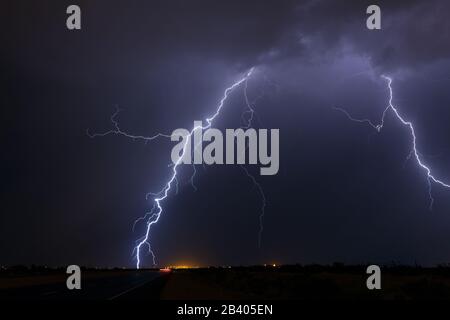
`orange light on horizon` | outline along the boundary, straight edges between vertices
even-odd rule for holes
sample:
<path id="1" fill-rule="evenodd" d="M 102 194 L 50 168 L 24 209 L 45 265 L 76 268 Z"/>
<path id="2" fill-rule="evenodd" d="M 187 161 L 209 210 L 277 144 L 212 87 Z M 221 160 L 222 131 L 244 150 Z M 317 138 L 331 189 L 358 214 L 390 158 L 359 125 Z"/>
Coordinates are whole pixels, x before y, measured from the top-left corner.
<path id="1" fill-rule="evenodd" d="M 176 265 L 172 266 L 168 266 L 167 268 L 172 269 L 195 269 L 200 268 L 199 266 L 183 265 Z"/>

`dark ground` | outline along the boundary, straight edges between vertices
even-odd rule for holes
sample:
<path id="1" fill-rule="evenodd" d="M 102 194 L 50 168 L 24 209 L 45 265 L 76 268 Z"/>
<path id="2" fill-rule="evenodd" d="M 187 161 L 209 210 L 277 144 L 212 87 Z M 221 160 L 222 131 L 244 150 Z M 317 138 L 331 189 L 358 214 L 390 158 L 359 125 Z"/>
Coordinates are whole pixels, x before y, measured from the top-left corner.
<path id="1" fill-rule="evenodd" d="M 381 290 L 368 290 L 366 286 L 366 266 L 345 266 L 338 263 L 331 266 L 269 266 L 218 268 L 211 267 L 207 268 L 175 270 L 168 272 L 156 270 L 104 270 L 82 269 L 82 290 L 67 290 L 65 282 L 68 276 L 63 269 L 31 268 L 17 267 L 0 271 L 0 300 L 109 300 L 113 299 L 124 300 L 153 300 L 157 299 L 172 300 L 237 300 L 241 299 L 262 300 L 310 299 L 317 300 L 450 300 L 450 267 L 442 266 L 431 268 L 396 266 L 381 266 Z"/>
<path id="2" fill-rule="evenodd" d="M 450 300 L 450 268 L 446 267 L 427 268 L 394 266 L 381 268 L 381 290 L 368 290 L 366 284 L 367 277 L 366 266 L 345 266 L 337 264 L 332 266 L 292 266 L 219 269 L 215 268 L 184 270 L 175 270 L 162 292 L 162 299 L 250 299 L 254 300 L 265 299 L 283 300 L 287 299 L 340 300 L 406 300 L 429 299 Z"/>
<path id="3" fill-rule="evenodd" d="M 32 271 L 4 274 L 0 277 L 0 300 L 23 300 L 96 300 L 159 299 L 161 290 L 167 280 L 168 274 L 155 270 L 144 270 L 140 271 L 132 270 L 82 270 L 81 286 L 81 290 L 68 290 L 66 286 L 66 280 L 68 276 L 63 269 L 58 270 L 46 270 L 39 272 Z"/>

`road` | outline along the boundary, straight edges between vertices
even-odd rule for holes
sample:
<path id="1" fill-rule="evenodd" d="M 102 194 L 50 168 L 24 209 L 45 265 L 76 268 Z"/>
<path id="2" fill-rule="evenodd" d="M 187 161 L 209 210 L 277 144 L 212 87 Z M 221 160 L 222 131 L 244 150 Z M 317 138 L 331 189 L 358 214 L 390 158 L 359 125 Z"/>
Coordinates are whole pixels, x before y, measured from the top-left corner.
<path id="1" fill-rule="evenodd" d="M 65 278 L 61 277 L 61 281 L 45 284 L 25 286 L 0 290 L 0 300 L 8 299 L 17 300 L 102 300 L 159 299 L 160 293 L 170 274 L 156 271 L 127 271 L 125 272 L 106 274 L 99 273 L 98 275 L 92 274 L 86 277 L 82 277 L 80 290 L 70 290 L 66 288 Z"/>

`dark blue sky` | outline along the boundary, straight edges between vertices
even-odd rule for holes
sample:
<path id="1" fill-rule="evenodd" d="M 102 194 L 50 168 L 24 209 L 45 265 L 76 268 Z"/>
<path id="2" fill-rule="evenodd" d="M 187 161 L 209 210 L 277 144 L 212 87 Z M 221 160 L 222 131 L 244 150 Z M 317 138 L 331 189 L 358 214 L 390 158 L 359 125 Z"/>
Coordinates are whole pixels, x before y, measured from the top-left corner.
<path id="1" fill-rule="evenodd" d="M 385 73 L 393 78 L 394 102 L 404 117 L 414 123 L 423 159 L 443 181 L 450 182 L 450 92 L 450 21 L 446 16 L 450 8 L 446 1 L 378 1 L 382 11 L 382 31 L 367 30 L 365 9 L 372 2 L 354 1 L 125 1 L 121 4 L 97 0 L 78 2 L 82 11 L 82 31 L 68 31 L 65 27 L 67 1 L 7 1 L 1 10 L 2 38 L 2 167 L 2 208 L 0 216 L 0 264 L 39 264 L 60 265 L 135 266 L 131 254 L 134 241 L 142 235 L 142 226 L 132 232 L 133 221 L 153 206 L 144 196 L 147 192 L 160 190 L 170 174 L 170 152 L 173 144 L 166 140 L 146 144 L 116 136 L 90 139 L 85 129 L 101 132 L 111 129 L 110 116 L 118 105 L 122 110 L 118 118 L 121 127 L 132 133 L 146 135 L 192 127 L 193 121 L 203 119 L 214 110 L 224 90 L 251 67 L 257 68 L 249 84 L 249 96 L 257 98 L 258 128 L 280 128 L 280 170 L 276 176 L 258 176 L 259 167 L 249 167 L 265 190 L 267 203 L 261 249 L 257 245 L 260 199 L 256 189 L 238 166 L 198 167 L 196 191 L 189 184 L 191 168 L 182 168 L 179 195 L 170 194 L 164 213 L 150 238 L 160 265 L 180 263 L 226 265 L 273 263 L 390 262 L 432 264 L 450 262 L 450 191 L 433 184 L 434 210 L 430 212 L 426 177 L 413 160 L 405 162 L 411 148 L 410 132 L 390 115 L 383 131 L 378 134 L 369 126 L 352 122 L 332 107 L 343 107 L 356 117 L 379 121 L 389 99 L 386 83 L 380 76 Z M 219 128 L 238 128 L 245 103 L 242 89 L 235 90 L 215 125 Z M 143 265 L 150 265 L 151 259 L 146 257 Z"/>

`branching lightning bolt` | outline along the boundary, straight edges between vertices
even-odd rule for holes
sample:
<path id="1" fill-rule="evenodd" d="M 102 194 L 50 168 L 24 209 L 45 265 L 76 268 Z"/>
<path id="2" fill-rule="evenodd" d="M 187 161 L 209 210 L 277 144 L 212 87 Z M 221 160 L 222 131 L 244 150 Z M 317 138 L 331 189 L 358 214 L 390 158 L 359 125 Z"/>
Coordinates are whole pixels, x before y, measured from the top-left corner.
<path id="1" fill-rule="evenodd" d="M 136 257 L 137 261 L 136 266 L 139 270 L 140 266 L 140 252 L 143 245 L 148 244 L 149 246 L 149 250 L 153 257 L 153 261 L 155 265 L 154 255 L 148 242 L 150 234 L 151 226 L 159 221 L 160 218 L 163 211 L 162 202 L 167 198 L 173 183 L 176 179 L 178 174 L 177 169 L 183 159 L 192 136 L 197 130 L 204 130 L 210 128 L 214 120 L 220 113 L 231 91 L 240 85 L 250 77 L 253 71 L 253 67 L 245 76 L 233 84 L 225 90 L 222 98 L 220 101 L 215 113 L 206 119 L 207 124 L 204 126 L 195 126 L 187 136 L 180 156 L 174 164 L 172 169 L 172 173 L 171 177 L 160 192 L 161 196 L 153 198 L 157 208 L 155 213 L 153 213 L 147 221 L 146 233 L 142 240 L 136 245 Z"/>
<path id="2" fill-rule="evenodd" d="M 198 130 L 204 130 L 210 128 L 213 122 L 219 115 L 230 93 L 242 84 L 247 82 L 253 72 L 254 68 L 251 68 L 244 76 L 227 88 L 226 88 L 214 114 L 205 119 L 207 124 L 203 126 L 194 126 L 185 139 L 181 154 L 175 163 L 171 165 L 172 171 L 170 178 L 159 192 L 155 193 L 148 193 L 146 198 L 153 197 L 154 204 L 151 210 L 141 217 L 136 220 L 133 225 L 133 229 L 138 222 L 142 221 L 146 221 L 146 227 L 144 236 L 137 240 L 137 244 L 132 251 L 136 256 L 136 266 L 138 270 L 141 265 L 141 251 L 146 246 L 153 259 L 153 264 L 156 265 L 155 256 L 153 252 L 149 241 L 150 235 L 151 227 L 158 222 L 163 212 L 163 208 L 162 203 L 168 196 L 173 187 L 178 190 L 177 170 L 183 159 L 193 134 Z M 118 109 L 111 117 L 111 121 L 115 128 L 103 133 L 90 134 L 88 130 L 87 133 L 91 138 L 97 137 L 101 137 L 113 134 L 117 135 L 121 135 L 134 140 L 142 140 L 146 142 L 162 137 L 170 138 L 171 135 L 159 133 L 153 136 L 148 137 L 139 135 L 133 135 L 126 132 L 121 129 L 116 118 L 121 109 Z M 193 174 L 190 180 L 193 187 L 195 190 L 194 179 L 196 172 L 195 166 L 193 166 Z M 198 145 L 195 145 L 193 152 L 197 149 Z"/>
<path id="3" fill-rule="evenodd" d="M 389 92 L 388 106 L 384 109 L 380 123 L 378 124 L 373 123 L 370 119 L 357 119 L 353 117 L 344 109 L 336 107 L 334 109 L 338 110 L 344 113 L 351 121 L 363 123 L 367 123 L 379 132 L 383 129 L 387 113 L 391 111 L 400 122 L 409 129 L 412 139 L 412 147 L 407 159 L 414 157 L 418 166 L 425 171 L 427 178 L 429 196 L 430 200 L 430 204 L 429 208 L 433 209 L 434 199 L 432 195 L 432 182 L 433 182 L 445 188 L 450 189 L 450 185 L 444 182 L 432 174 L 432 171 L 423 161 L 417 147 L 417 139 L 415 130 L 412 122 L 405 119 L 400 113 L 397 108 L 393 103 L 393 97 L 392 78 L 388 76 L 382 75 L 382 78 L 387 81 L 387 85 Z"/>

